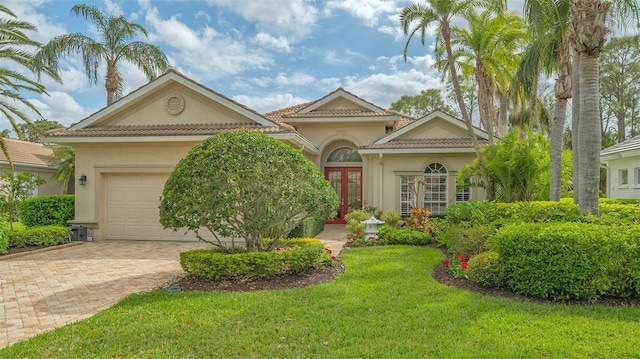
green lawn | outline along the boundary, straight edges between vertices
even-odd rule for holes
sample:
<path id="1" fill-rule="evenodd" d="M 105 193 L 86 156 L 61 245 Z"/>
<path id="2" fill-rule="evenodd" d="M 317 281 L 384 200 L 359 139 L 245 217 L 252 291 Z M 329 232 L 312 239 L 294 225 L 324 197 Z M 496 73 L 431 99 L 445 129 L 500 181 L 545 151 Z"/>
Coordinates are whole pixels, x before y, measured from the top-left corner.
<path id="1" fill-rule="evenodd" d="M 573 306 L 524 303 L 481 295 L 447 287 L 435 282 L 428 273 L 443 258 L 438 250 L 422 247 L 388 246 L 346 249 L 341 256 L 347 267 L 346 273 L 331 283 L 293 290 L 246 292 L 186 293 L 159 292 L 131 296 L 112 308 L 92 318 L 43 334 L 0 351 L 0 358 L 88 358 L 154 357 L 291 358 L 462 358 L 640 358 L 640 307 L 616 308 L 597 306 Z"/>

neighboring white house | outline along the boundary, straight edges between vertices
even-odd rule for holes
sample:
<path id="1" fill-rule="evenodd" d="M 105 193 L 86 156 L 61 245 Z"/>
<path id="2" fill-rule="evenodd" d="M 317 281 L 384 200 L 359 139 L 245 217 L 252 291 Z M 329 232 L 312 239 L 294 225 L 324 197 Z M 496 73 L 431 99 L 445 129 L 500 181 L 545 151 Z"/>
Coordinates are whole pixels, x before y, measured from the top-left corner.
<path id="1" fill-rule="evenodd" d="M 602 150 L 600 154 L 600 158 L 601 164 L 605 167 L 607 172 L 606 181 L 606 196 L 609 198 L 621 198 L 640 199 L 640 136 L 636 136 L 623 142 Z"/>

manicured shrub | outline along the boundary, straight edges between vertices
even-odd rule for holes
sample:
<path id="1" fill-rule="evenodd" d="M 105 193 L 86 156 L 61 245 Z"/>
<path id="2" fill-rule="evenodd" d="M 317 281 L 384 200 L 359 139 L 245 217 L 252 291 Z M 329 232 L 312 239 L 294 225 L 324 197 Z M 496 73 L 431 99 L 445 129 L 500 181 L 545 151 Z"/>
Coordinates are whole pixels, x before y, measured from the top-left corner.
<path id="1" fill-rule="evenodd" d="M 324 229 L 324 220 L 320 218 L 312 217 L 307 217 L 301 221 L 299 225 L 290 232 L 288 236 L 290 238 L 311 238 L 315 236 L 319 233 Z"/>
<path id="2" fill-rule="evenodd" d="M 364 233 L 365 228 L 366 226 L 360 222 L 367 220 L 374 215 L 370 212 L 363 210 L 351 210 L 345 217 L 345 221 L 347 222 L 346 227 L 348 233 L 353 234 L 360 233 Z"/>
<path id="3" fill-rule="evenodd" d="M 382 239 L 384 244 L 399 245 L 415 245 L 417 246 L 430 244 L 432 241 L 432 237 L 429 233 L 425 233 L 420 231 L 416 231 L 406 228 L 397 228 L 387 225 L 379 226 L 379 231 L 378 236 Z"/>
<path id="4" fill-rule="evenodd" d="M 495 242 L 504 273 L 506 286 L 517 293 L 556 300 L 575 299 L 595 299 L 608 292 L 612 284 L 611 271 L 617 263 L 624 262 L 626 250 L 623 237 L 620 232 L 607 226 L 581 223 L 525 223 L 503 227 L 495 236 Z"/>
<path id="5" fill-rule="evenodd" d="M 623 223 L 636 224 L 640 224 L 640 205 L 636 204 L 608 203 L 603 203 L 599 205 L 600 217 L 596 219 L 596 223 L 611 224 L 619 224 Z"/>
<path id="6" fill-rule="evenodd" d="M 465 254 L 468 256 L 473 256 L 486 250 L 486 244 L 488 239 L 496 233 L 495 227 L 491 225 L 483 225 L 471 226 L 465 223 L 462 223 L 457 225 L 452 225 L 444 232 L 437 237 L 439 243 L 447 247 L 448 252 L 456 256 L 461 254 Z"/>
<path id="7" fill-rule="evenodd" d="M 497 202 L 489 201 L 470 201 L 459 203 L 453 206 L 448 207 L 445 211 L 445 217 L 451 224 L 458 224 L 464 222 L 470 222 L 476 224 L 487 224 L 492 222 L 497 219 L 496 212 Z"/>
<path id="8" fill-rule="evenodd" d="M 504 278 L 501 266 L 500 265 L 498 253 L 491 251 L 487 251 L 478 254 L 472 257 L 468 260 L 467 273 L 468 278 L 473 282 L 481 285 L 487 287 L 499 288 L 504 286 Z"/>
<path id="9" fill-rule="evenodd" d="M 624 258 L 620 261 L 612 263 L 611 274 L 612 283 L 609 295 L 619 297 L 640 297 L 640 226 L 632 226 L 624 235 L 625 254 Z"/>
<path id="10" fill-rule="evenodd" d="M 399 228 L 403 226 L 404 224 L 404 220 L 401 213 L 397 211 L 393 210 L 388 210 L 390 211 L 385 212 L 381 215 L 380 220 L 384 221 L 386 225 L 393 226 L 391 227 Z"/>
<path id="11" fill-rule="evenodd" d="M 425 233 L 429 232 L 429 217 L 430 213 L 427 209 L 423 208 L 414 208 L 410 210 L 410 215 L 405 220 L 405 226 L 410 229 L 416 231 L 420 231 Z"/>
<path id="12" fill-rule="evenodd" d="M 41 226 L 39 227 L 32 227 L 22 231 L 11 231 L 9 235 L 9 247 L 14 247 L 19 248 L 29 246 L 34 246 L 43 247 L 59 245 L 68 241 L 70 235 L 70 231 L 67 227 L 55 226 Z"/>
<path id="13" fill-rule="evenodd" d="M 217 239 L 221 237 L 243 238 L 247 251 L 270 251 L 274 249 L 261 247 L 265 233 L 274 238 L 284 238 L 298 225 L 300 213 L 321 218 L 334 217 L 339 204 L 339 199 L 335 191 L 314 164 L 298 150 L 264 133 L 243 129 L 222 132 L 206 139 L 192 148 L 186 156 L 180 160 L 165 183 L 159 206 L 159 220 L 163 227 L 179 231 L 191 231 L 201 240 L 222 248 L 227 248 L 227 243 Z M 201 230 L 215 234 L 216 240 L 208 240 L 199 234 Z"/>
<path id="14" fill-rule="evenodd" d="M 6 217 L 2 216 L 0 216 L 0 254 L 6 254 L 7 252 L 8 247 L 10 246 L 9 235 L 10 230 L 9 223 Z"/>
<path id="15" fill-rule="evenodd" d="M 282 246 L 271 252 L 249 252 L 229 254 L 207 249 L 201 249 L 184 252 L 180 254 L 180 264 L 184 270 L 199 276 L 216 280 L 223 278 L 231 278 L 239 276 L 253 278 L 268 278 L 276 275 L 290 273 L 300 273 L 306 270 L 316 267 L 321 263 L 326 260 L 329 255 L 324 249 L 323 243 L 316 239 L 298 239 L 288 240 L 282 240 Z"/>
<path id="16" fill-rule="evenodd" d="M 75 199 L 74 195 L 52 195 L 48 196 L 39 196 L 30 198 L 25 200 L 20 203 L 20 216 L 21 220 L 27 227 L 46 226 L 50 225 L 67 226 L 69 220 L 74 219 L 74 203 Z"/>

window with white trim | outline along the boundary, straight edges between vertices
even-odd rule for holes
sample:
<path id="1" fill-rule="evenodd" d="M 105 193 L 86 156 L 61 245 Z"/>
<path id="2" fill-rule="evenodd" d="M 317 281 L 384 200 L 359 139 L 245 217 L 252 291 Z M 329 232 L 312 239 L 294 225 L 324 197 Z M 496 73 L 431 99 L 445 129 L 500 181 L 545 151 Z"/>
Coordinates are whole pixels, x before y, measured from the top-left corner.
<path id="1" fill-rule="evenodd" d="M 413 188 L 415 181 L 415 176 L 400 176 L 400 210 L 401 214 L 406 215 L 410 214 L 410 212 L 413 206 Z"/>
<path id="2" fill-rule="evenodd" d="M 437 214 L 443 214 L 447 206 L 447 185 L 448 175 L 446 167 L 440 163 L 431 163 L 426 167 L 423 177 L 423 207 L 427 209 L 432 213 Z"/>
<path id="3" fill-rule="evenodd" d="M 459 189 L 457 193 L 456 194 L 456 203 L 464 202 L 468 202 L 470 199 L 470 189 L 468 186 L 467 188 Z"/>
<path id="4" fill-rule="evenodd" d="M 618 175 L 618 181 L 620 186 L 627 186 L 628 184 L 628 169 L 620 169 Z"/>
<path id="5" fill-rule="evenodd" d="M 638 186 L 639 184 L 640 186 L 640 167 L 636 167 L 635 169 L 634 167 L 634 185 Z"/>

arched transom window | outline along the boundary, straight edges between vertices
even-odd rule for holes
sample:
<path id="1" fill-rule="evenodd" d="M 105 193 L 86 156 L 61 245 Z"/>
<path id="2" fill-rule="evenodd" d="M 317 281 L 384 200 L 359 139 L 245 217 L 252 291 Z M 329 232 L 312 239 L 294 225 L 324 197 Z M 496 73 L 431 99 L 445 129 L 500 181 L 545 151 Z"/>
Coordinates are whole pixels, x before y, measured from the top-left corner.
<path id="1" fill-rule="evenodd" d="M 327 158 L 327 162 L 362 162 L 362 159 L 357 150 L 347 147 L 342 147 L 333 151 Z"/>
<path id="2" fill-rule="evenodd" d="M 426 168 L 424 173 L 423 184 L 424 191 L 423 196 L 423 207 L 427 209 L 432 213 L 440 214 L 444 212 L 447 206 L 447 183 L 448 175 L 446 167 L 440 163 L 431 163 Z"/>

